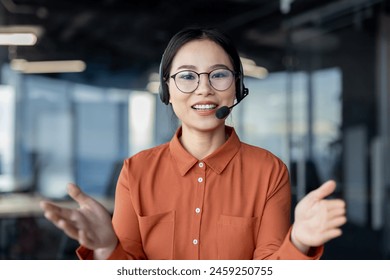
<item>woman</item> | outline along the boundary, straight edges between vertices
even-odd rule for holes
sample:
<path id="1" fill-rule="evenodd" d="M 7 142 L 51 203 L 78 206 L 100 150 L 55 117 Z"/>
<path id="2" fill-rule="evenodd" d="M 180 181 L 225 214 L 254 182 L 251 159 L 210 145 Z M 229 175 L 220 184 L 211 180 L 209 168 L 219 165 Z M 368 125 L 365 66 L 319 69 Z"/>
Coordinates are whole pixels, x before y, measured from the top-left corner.
<path id="1" fill-rule="evenodd" d="M 333 181 L 327 182 L 300 201 L 295 210 L 295 222 L 290 226 L 291 193 L 287 168 L 282 161 L 268 151 L 241 142 L 233 128 L 225 125 L 226 116 L 234 102 L 240 102 L 248 92 L 244 86 L 242 68 L 238 53 L 228 38 L 218 30 L 190 28 L 179 32 L 170 41 L 163 56 L 160 67 L 161 84 L 160 97 L 165 104 L 170 104 L 182 124 L 170 142 L 139 153 L 125 161 L 117 184 L 114 213 L 112 218 L 100 204 L 85 194 L 75 185 L 69 184 L 69 195 L 79 203 L 80 208 L 75 210 L 62 209 L 49 202 L 42 202 L 46 217 L 69 236 L 77 240 L 81 245 L 77 252 L 81 259 L 317 259 L 321 257 L 324 243 L 341 235 L 340 227 L 346 222 L 344 201 L 340 200 L 330 200 L 324 199 L 336 189 Z"/>

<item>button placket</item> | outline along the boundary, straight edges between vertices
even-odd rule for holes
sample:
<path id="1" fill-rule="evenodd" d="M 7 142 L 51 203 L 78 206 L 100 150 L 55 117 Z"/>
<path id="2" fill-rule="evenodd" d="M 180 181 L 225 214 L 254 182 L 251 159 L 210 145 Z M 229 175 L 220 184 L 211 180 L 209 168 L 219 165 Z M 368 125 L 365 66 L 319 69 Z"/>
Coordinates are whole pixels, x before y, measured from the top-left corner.
<path id="1" fill-rule="evenodd" d="M 200 231 L 202 219 L 202 213 L 203 213 L 202 209 L 204 202 L 205 191 L 206 173 L 207 168 L 204 162 L 199 161 L 195 167 L 194 171 L 195 175 L 195 180 L 197 181 L 196 196 L 193 211 L 193 220 L 194 222 L 192 232 L 192 237 L 191 241 L 195 252 L 195 258 L 199 258 L 200 250 L 199 242 L 201 237 L 200 235 Z"/>

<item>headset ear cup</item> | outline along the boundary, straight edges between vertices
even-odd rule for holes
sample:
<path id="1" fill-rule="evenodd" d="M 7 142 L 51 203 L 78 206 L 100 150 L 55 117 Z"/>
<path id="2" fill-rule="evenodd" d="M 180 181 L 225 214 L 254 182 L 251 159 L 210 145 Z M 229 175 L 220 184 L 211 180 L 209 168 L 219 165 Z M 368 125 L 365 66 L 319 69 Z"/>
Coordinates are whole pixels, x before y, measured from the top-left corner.
<path id="1" fill-rule="evenodd" d="M 164 104 L 168 105 L 169 103 L 169 92 L 168 87 L 166 83 L 163 79 L 160 79 L 159 94 L 161 100 Z"/>
<path id="2" fill-rule="evenodd" d="M 240 76 L 237 80 L 236 85 L 237 90 L 236 91 L 236 96 L 237 102 L 239 102 L 248 95 L 249 91 L 248 88 L 246 88 L 243 82 L 243 74 L 240 74 Z"/>
<path id="3" fill-rule="evenodd" d="M 236 98 L 239 103 L 245 96 L 244 91 L 244 87 L 243 80 L 244 74 L 242 65 L 241 60 L 239 64 L 240 69 L 239 78 L 237 79 L 236 86 Z"/>
<path id="4" fill-rule="evenodd" d="M 238 103 L 242 98 L 242 87 L 241 78 L 238 78 L 236 84 L 236 99 Z"/>
<path id="5" fill-rule="evenodd" d="M 159 90 L 159 95 L 162 102 L 167 105 L 169 104 L 169 90 L 166 82 L 164 78 L 162 64 L 163 64 L 164 54 L 163 56 L 160 63 L 159 70 L 159 79 L 160 83 Z"/>
<path id="6" fill-rule="evenodd" d="M 240 74 L 240 76 L 237 81 L 236 86 L 237 90 L 236 91 L 236 98 L 238 102 L 242 100 L 248 93 L 248 91 L 244 84 L 243 83 L 243 74 Z"/>

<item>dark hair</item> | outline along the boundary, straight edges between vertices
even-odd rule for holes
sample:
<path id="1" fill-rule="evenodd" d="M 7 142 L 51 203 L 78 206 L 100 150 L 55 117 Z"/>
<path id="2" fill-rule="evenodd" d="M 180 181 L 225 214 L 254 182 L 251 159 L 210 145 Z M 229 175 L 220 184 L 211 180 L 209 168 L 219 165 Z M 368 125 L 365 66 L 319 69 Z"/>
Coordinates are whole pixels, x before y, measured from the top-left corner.
<path id="1" fill-rule="evenodd" d="M 164 52 L 160 65 L 160 98 L 165 104 L 169 104 L 169 91 L 166 82 L 169 78 L 169 75 L 173 59 L 180 48 L 185 44 L 191 41 L 199 39 L 207 39 L 214 42 L 223 48 L 230 58 L 233 65 L 233 69 L 237 76 L 236 89 L 236 97 L 239 102 L 243 97 L 243 88 L 242 77 L 243 77 L 241 61 L 237 50 L 229 37 L 221 31 L 214 28 L 188 27 L 183 29 L 174 35 L 169 42 Z"/>

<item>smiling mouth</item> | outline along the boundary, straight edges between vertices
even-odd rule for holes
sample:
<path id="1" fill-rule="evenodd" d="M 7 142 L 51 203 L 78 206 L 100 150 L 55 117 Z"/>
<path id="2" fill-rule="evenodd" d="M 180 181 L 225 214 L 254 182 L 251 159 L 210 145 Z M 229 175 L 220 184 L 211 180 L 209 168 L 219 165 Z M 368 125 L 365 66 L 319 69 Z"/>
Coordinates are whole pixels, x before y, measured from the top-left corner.
<path id="1" fill-rule="evenodd" d="M 214 104 L 196 104 L 198 105 L 190 106 L 194 109 L 199 111 L 202 110 L 212 110 L 216 108 L 218 106 Z"/>

